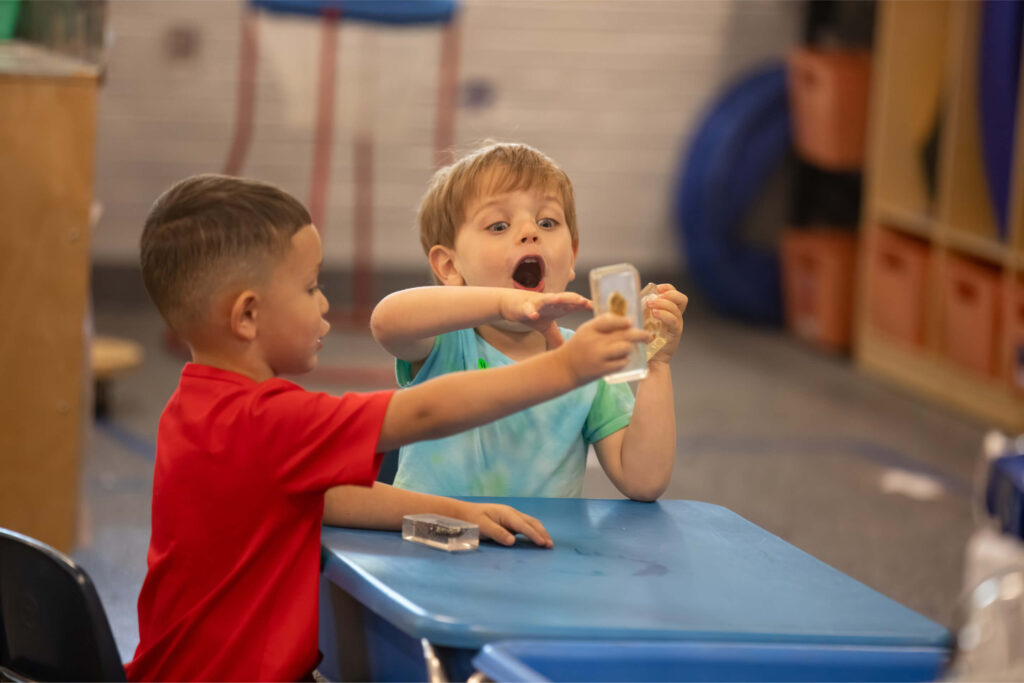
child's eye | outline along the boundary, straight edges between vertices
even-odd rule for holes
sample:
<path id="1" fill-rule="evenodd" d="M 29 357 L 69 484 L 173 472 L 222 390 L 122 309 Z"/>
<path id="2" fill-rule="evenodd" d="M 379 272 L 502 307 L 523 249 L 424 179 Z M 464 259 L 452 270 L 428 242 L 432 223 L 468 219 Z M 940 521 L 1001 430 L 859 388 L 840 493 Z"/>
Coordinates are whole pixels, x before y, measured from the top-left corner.
<path id="1" fill-rule="evenodd" d="M 548 218 L 544 218 L 538 221 L 538 225 L 543 228 L 552 229 L 556 228 L 558 226 L 558 222 L 554 219 Z"/>
<path id="2" fill-rule="evenodd" d="M 323 293 L 324 289 L 323 284 L 317 283 L 308 289 L 308 294 L 313 294 L 319 291 Z"/>
<path id="3" fill-rule="evenodd" d="M 504 231 L 508 228 L 508 224 L 505 222 L 498 222 L 488 226 L 487 230 L 491 232 L 499 233 Z"/>

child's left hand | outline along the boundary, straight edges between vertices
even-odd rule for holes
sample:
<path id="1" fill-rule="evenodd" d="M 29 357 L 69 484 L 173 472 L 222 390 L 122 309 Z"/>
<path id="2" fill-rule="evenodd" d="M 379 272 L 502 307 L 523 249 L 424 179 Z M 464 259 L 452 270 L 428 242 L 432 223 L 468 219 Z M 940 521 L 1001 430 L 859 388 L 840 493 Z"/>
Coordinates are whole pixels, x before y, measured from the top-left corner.
<path id="1" fill-rule="evenodd" d="M 671 284 L 663 283 L 657 285 L 658 296 L 648 300 L 647 307 L 651 315 L 661 322 L 663 327 L 662 335 L 666 341 L 665 345 L 649 360 L 649 364 L 659 362 L 668 363 L 677 347 L 684 326 L 683 317 L 688 301 L 688 297 L 679 291 Z"/>
<path id="2" fill-rule="evenodd" d="M 540 521 L 507 505 L 486 503 L 473 503 L 466 501 L 461 501 L 465 507 L 459 511 L 458 518 L 478 525 L 482 537 L 486 537 L 502 545 L 510 546 L 515 543 L 515 534 L 521 533 L 538 546 L 548 548 L 553 547 L 553 541 Z"/>

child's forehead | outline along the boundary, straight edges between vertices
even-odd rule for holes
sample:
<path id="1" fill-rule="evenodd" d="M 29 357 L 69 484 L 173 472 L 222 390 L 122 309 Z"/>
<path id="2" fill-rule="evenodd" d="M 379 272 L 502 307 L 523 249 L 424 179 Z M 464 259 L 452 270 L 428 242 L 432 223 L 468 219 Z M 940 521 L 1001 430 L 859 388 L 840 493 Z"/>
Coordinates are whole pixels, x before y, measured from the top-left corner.
<path id="1" fill-rule="evenodd" d="M 517 191 L 523 191 L 542 195 L 560 203 L 562 198 L 558 185 L 554 178 L 538 170 L 516 172 L 506 168 L 498 167 L 489 169 L 480 174 L 467 193 L 464 204 L 466 206 L 484 203 L 495 197 Z"/>

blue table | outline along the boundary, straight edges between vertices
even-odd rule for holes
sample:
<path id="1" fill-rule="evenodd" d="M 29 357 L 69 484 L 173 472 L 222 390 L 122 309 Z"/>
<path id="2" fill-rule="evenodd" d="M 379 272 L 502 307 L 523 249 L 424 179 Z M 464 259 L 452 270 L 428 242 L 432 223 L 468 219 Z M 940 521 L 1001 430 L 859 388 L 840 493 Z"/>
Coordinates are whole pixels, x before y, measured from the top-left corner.
<path id="1" fill-rule="evenodd" d="M 649 504 L 618 500 L 520 499 L 476 499 L 510 504 L 542 520 L 555 542 L 554 550 L 539 549 L 522 540 L 512 549 L 486 542 L 475 552 L 448 553 L 402 540 L 398 533 L 324 527 L 324 590 L 321 613 L 321 648 L 325 675 L 345 679 L 422 680 L 425 672 L 419 639 L 425 638 L 437 647 L 453 680 L 470 674 L 472 657 L 485 643 L 513 639 L 629 640 L 875 646 L 932 650 L 939 662 L 951 644 L 949 631 L 803 552 L 723 507 L 694 501 L 675 500 Z"/>
<path id="2" fill-rule="evenodd" d="M 514 640 L 486 644 L 473 659 L 474 666 L 489 679 L 498 683 L 622 683 L 720 683 L 741 681 L 745 683 L 905 683 L 940 680 L 944 672 L 944 660 L 934 648 L 889 647 L 885 646 L 764 643 L 742 643 L 679 641 L 607 641 L 550 640 L 540 641 Z"/>

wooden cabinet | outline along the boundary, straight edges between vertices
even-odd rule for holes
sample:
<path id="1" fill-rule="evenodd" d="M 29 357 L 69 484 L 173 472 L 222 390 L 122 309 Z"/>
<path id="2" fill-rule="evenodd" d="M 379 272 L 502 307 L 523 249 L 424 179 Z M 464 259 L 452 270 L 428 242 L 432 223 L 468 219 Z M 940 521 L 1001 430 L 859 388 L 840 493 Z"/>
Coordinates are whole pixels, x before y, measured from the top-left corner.
<path id="1" fill-rule="evenodd" d="M 985 165 L 979 87 L 979 54 L 982 38 L 982 3 L 910 2 L 889 1 L 880 6 L 876 35 L 859 273 L 856 359 L 863 369 L 1004 428 L 1024 432 L 1024 248 L 1024 108 L 1018 99 L 1007 221 L 999 223 L 991 195 Z"/>
<path id="2" fill-rule="evenodd" d="M 23 42 L 0 42 L 0 305 L 3 311 L 0 340 L 0 525 L 25 533 L 67 552 L 74 544 L 78 508 L 83 430 L 88 409 L 87 348 L 84 326 L 88 299 L 89 215 L 92 196 L 98 70 L 89 65 Z"/>

